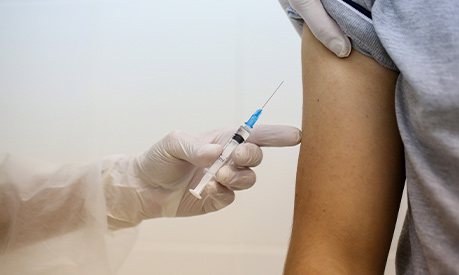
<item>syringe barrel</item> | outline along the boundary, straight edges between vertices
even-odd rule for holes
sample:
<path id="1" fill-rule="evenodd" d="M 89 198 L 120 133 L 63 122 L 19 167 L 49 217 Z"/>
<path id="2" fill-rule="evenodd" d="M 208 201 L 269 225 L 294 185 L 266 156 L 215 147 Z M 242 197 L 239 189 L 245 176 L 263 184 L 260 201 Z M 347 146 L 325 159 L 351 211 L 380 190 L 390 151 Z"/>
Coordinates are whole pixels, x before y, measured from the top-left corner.
<path id="1" fill-rule="evenodd" d="M 233 136 L 224 147 L 223 151 L 219 157 L 212 165 L 208 170 L 208 173 L 212 173 L 214 176 L 218 171 L 218 170 L 230 160 L 230 157 L 232 153 L 238 145 L 242 143 L 249 137 L 251 132 L 250 131 L 247 126 L 243 125 L 241 125 Z"/>
<path id="2" fill-rule="evenodd" d="M 244 142 L 251 134 L 250 129 L 247 125 L 241 125 L 233 136 L 224 147 L 223 151 L 217 160 L 213 163 L 199 183 L 195 188 L 189 190 L 196 198 L 201 199 L 200 195 L 202 191 L 211 179 L 215 176 L 219 169 L 229 161 L 232 153 L 238 145 Z"/>

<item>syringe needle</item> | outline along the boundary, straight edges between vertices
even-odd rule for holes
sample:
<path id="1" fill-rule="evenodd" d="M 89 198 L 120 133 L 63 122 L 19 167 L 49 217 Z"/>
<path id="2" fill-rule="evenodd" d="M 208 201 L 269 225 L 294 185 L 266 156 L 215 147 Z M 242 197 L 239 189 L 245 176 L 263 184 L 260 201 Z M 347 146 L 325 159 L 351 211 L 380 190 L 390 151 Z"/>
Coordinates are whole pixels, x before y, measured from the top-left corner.
<path id="1" fill-rule="evenodd" d="M 274 95 L 280 87 L 284 82 L 283 80 L 272 94 L 261 108 L 262 110 Z"/>

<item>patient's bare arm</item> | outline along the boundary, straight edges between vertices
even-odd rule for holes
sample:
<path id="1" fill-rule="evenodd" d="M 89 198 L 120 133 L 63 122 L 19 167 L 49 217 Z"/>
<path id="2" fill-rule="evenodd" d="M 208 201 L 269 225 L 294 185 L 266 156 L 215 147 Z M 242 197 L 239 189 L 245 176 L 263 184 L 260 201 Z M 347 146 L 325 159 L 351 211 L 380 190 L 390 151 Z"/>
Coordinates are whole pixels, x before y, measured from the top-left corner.
<path id="1" fill-rule="evenodd" d="M 395 85 L 397 74 L 381 66 L 372 59 L 354 50 L 348 59 L 338 59 L 313 37 L 306 27 L 303 33 L 302 55 L 303 73 L 303 135 L 298 166 L 294 218 L 291 240 L 284 274 L 383 274 L 395 224 L 404 182 L 404 169 L 403 148 L 396 123 L 394 101 Z"/>

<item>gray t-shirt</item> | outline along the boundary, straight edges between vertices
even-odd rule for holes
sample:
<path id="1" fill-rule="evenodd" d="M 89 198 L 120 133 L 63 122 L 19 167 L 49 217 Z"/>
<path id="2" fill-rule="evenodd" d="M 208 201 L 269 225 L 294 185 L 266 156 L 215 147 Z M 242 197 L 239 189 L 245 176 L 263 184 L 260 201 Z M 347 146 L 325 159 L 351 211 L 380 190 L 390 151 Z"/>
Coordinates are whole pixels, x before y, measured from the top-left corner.
<path id="1" fill-rule="evenodd" d="M 367 55 L 371 56 L 383 66 L 401 72 L 397 81 L 395 101 L 397 120 L 405 150 L 408 202 L 408 209 L 398 247 L 396 265 L 398 274 L 459 274 L 459 0 L 416 0 L 355 0 L 353 4 L 348 0 L 322 0 L 325 9 L 351 39 L 354 48 Z M 353 6 L 355 2 L 371 13 L 366 15 Z M 295 17 L 293 10 L 290 16 Z"/>

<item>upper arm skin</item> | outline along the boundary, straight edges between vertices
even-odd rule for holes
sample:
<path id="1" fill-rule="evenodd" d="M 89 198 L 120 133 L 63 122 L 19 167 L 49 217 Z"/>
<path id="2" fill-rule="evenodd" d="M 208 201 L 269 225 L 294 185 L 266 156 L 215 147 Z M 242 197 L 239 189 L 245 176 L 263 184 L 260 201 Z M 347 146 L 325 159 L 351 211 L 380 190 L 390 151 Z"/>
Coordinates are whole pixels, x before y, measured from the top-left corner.
<path id="1" fill-rule="evenodd" d="M 302 57 L 303 71 L 303 134 L 298 165 L 294 217 L 291 240 L 285 268 L 285 274 L 379 274 L 383 273 L 396 219 L 405 178 L 404 170 L 403 147 L 399 134 L 395 117 L 394 96 L 397 73 L 384 68 L 372 59 L 354 50 L 347 59 L 339 59 L 326 49 L 305 27 L 303 33 Z"/>

